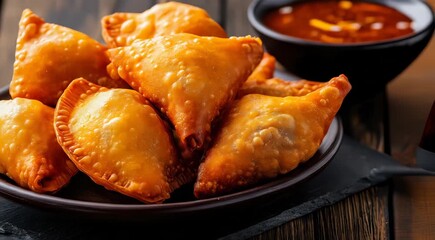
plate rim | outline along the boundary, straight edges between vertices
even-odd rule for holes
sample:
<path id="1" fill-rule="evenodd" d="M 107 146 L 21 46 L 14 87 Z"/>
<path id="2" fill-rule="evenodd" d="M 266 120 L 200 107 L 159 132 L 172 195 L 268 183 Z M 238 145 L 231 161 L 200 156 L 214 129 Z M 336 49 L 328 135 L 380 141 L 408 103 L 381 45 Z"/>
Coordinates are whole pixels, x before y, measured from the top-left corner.
<path id="1" fill-rule="evenodd" d="M 9 92 L 9 86 L 7 85 L 5 86 L 0 87 L 0 99 L 6 99 L 10 97 Z"/>
<path id="2" fill-rule="evenodd" d="M 337 152 L 341 144 L 343 135 L 343 126 L 340 118 L 337 114 L 331 123 L 327 133 L 324 138 L 318 150 L 312 158 L 301 164 L 295 169 L 275 179 L 253 187 L 233 193 L 211 198 L 180 202 L 174 202 L 154 204 L 148 204 L 144 203 L 136 204 L 94 202 L 89 201 L 64 198 L 60 196 L 37 193 L 23 188 L 10 181 L 0 178 L 0 195 L 15 202 L 40 208 L 55 210 L 61 210 L 78 213 L 100 213 L 105 214 L 109 213 L 113 214 L 120 213 L 129 215 L 134 214 L 155 213 L 164 215 L 169 214 L 193 213 L 198 212 L 221 208 L 254 201 L 272 194 L 277 194 L 289 188 L 309 179 L 321 171 L 333 158 Z M 0 88 L 0 99 L 9 97 L 8 92 L 8 88 Z M 315 157 L 320 158 L 313 162 Z"/>

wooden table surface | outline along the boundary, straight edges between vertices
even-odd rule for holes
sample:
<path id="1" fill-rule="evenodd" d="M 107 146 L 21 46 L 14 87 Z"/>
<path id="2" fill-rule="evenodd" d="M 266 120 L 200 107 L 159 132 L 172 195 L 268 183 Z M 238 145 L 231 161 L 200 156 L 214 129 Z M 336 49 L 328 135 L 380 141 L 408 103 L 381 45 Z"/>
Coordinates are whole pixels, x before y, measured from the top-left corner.
<path id="1" fill-rule="evenodd" d="M 427 177 L 400 177 L 358 193 L 330 206 L 325 207 L 293 221 L 254 237 L 252 239 L 434 239 L 435 233 L 435 178 Z M 426 118 L 435 97 L 435 40 L 431 42 L 425 50 L 412 65 L 387 86 L 389 121 L 389 129 L 384 132 L 389 134 L 392 156 L 403 163 L 412 165 L 415 161 L 415 149 L 419 141 Z M 79 30 L 102 42 L 99 25 L 100 17 L 115 11 L 141 12 L 153 5 L 155 1 L 130 0 L 126 1 L 107 0 L 91 1 L 84 0 L 66 1 L 48 0 L 44 1 L 22 0 L 3 0 L 0 33 L 0 87 L 8 85 L 11 78 L 18 21 L 23 9 L 30 8 L 49 22 L 53 22 Z M 206 9 L 212 17 L 224 25 L 229 35 L 255 35 L 246 18 L 246 9 L 251 0 L 225 1 L 216 0 L 208 1 L 184 1 Z M 430 5 L 435 6 L 435 0 L 429 0 Z"/>
<path id="2" fill-rule="evenodd" d="M 416 146 L 419 142 L 422 134 L 425 122 L 435 98 L 435 42 L 433 38 L 428 46 L 415 62 L 388 86 L 390 117 L 390 126 L 391 152 L 393 157 L 399 161 L 405 164 L 411 165 L 415 164 L 415 156 Z M 394 223 L 390 225 L 392 226 L 395 239 L 435 239 L 435 177 L 399 177 L 394 179 L 393 184 L 392 209 L 391 213 L 394 217 Z M 435 0 L 426 1 L 435 9 Z"/>

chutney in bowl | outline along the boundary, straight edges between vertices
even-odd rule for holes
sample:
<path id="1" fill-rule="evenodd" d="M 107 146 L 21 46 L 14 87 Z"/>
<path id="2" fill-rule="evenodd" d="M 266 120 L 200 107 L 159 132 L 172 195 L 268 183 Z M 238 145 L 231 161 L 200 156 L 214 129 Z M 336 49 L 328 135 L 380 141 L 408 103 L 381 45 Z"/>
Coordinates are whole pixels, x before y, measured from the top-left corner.
<path id="1" fill-rule="evenodd" d="M 265 14 L 262 20 L 267 27 L 279 33 L 304 39 L 329 43 L 352 43 L 376 41 L 381 41 L 408 35 L 413 33 L 413 20 L 396 9 L 384 5 L 368 2 L 355 2 L 344 0 L 342 1 L 314 1 L 300 2 L 284 6 L 276 9 Z"/>
<path id="2" fill-rule="evenodd" d="M 325 81 L 338 74 L 345 74 L 349 79 L 353 87 L 353 94 L 363 95 L 370 91 L 379 91 L 385 88 L 386 84 L 403 72 L 420 54 L 431 40 L 434 29 L 434 14 L 432 8 L 425 2 L 418 0 L 400 0 L 328 1 L 310 0 L 306 1 L 296 0 L 253 0 L 248 9 L 248 18 L 252 26 L 262 40 L 267 51 L 276 57 L 277 61 L 289 72 L 301 78 L 319 81 Z M 318 39 L 283 33 L 266 23 L 268 14 L 272 14 L 277 12 L 284 15 L 280 21 L 297 21 L 295 29 L 303 34 L 314 32 L 323 37 Z M 310 9 L 309 13 L 292 20 L 290 15 L 305 5 Z M 394 23 L 389 16 L 385 17 L 385 8 L 403 17 Z M 388 24 L 405 30 L 395 31 L 404 34 L 391 35 L 391 30 Z M 366 34 L 380 33 L 380 38 L 372 38 L 360 37 Z M 359 11 L 351 13 L 349 9 L 360 7 Z M 334 3 L 340 11 L 335 10 L 331 7 Z M 308 4 L 318 4 L 320 5 L 309 8 Z M 300 18 L 306 18 L 306 23 L 302 24 Z M 368 18 L 367 24 L 359 20 Z M 332 4 L 326 9 L 322 4 Z M 356 35 L 358 30 L 364 30 L 360 35 Z M 381 11 L 377 9 L 372 10 L 373 6 L 378 7 Z M 384 23 L 378 19 L 384 17 Z M 330 18 L 322 18 L 324 14 Z M 286 11 L 289 16 L 285 16 Z M 379 24 L 383 24 L 381 29 Z M 352 34 L 357 37 L 352 38 Z"/>

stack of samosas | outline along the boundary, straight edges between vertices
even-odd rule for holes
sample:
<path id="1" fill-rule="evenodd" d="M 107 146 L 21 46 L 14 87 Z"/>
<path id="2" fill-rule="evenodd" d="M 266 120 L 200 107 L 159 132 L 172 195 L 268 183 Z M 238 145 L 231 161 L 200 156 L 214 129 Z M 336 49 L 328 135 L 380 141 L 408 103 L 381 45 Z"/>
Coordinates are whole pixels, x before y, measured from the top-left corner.
<path id="1" fill-rule="evenodd" d="M 304 80 L 290 82 L 274 77 L 275 58 L 264 52 L 260 38 L 248 36 L 229 36 L 202 8 L 175 2 L 158 4 L 142 13 L 116 13 L 102 18 L 101 23 L 105 45 L 76 30 L 46 22 L 29 9 L 24 10 L 19 25 L 13 78 L 10 84 L 11 100 L 0 100 L 0 172 L 8 176 L 20 186 L 40 193 L 54 193 L 65 186 L 79 169 L 97 184 L 147 203 L 161 203 L 170 198 L 173 191 L 183 185 L 194 182 L 193 194 L 198 198 L 207 198 L 239 191 L 287 173 L 311 158 L 318 149 L 351 86 L 343 74 L 324 83 Z"/>

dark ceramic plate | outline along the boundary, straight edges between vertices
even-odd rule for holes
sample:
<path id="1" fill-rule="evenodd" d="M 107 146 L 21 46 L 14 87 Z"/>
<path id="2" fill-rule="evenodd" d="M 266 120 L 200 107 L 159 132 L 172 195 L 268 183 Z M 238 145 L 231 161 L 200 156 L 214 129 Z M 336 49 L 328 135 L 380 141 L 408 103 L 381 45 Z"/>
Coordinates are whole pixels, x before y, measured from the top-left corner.
<path id="1" fill-rule="evenodd" d="M 46 209 L 106 218 L 111 216 L 115 219 L 144 220 L 148 219 L 154 221 L 196 215 L 205 213 L 210 214 L 225 210 L 254 207 L 272 199 L 276 199 L 287 190 L 297 184 L 309 178 L 318 172 L 330 162 L 340 146 L 343 133 L 341 122 L 339 118 L 335 118 L 330 127 L 319 149 L 311 159 L 290 173 L 257 186 L 224 196 L 201 200 L 194 199 L 192 185 L 187 185 L 175 191 L 170 200 L 164 203 L 148 205 L 114 192 L 106 190 L 92 182 L 88 177 L 80 173 L 73 177 L 69 185 L 54 195 L 38 194 L 22 188 L 16 185 L 4 175 L 0 176 L 0 194 L 12 200 L 28 205 Z M 0 100 L 9 98 L 5 88 L 0 94 Z"/>

